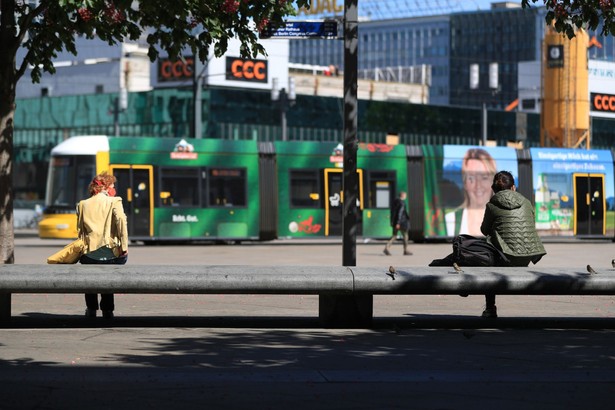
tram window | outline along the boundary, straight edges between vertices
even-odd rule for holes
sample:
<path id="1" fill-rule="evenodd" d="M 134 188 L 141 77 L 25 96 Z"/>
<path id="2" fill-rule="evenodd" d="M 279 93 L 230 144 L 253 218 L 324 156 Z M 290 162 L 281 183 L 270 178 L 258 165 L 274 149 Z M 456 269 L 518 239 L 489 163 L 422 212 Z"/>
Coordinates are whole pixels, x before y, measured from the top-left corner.
<path id="1" fill-rule="evenodd" d="M 62 206 L 73 208 L 78 201 L 89 197 L 88 186 L 95 174 L 95 157 L 87 155 L 77 155 L 75 156 L 54 156 L 51 161 L 50 180 L 46 196 L 46 204 L 52 206 Z"/>
<path id="2" fill-rule="evenodd" d="M 391 171 L 379 171 L 373 172 L 374 171 L 368 173 L 368 208 L 390 208 L 391 200 L 395 193 L 395 172 Z"/>
<path id="3" fill-rule="evenodd" d="M 88 188 L 93 179 L 96 174 L 96 170 L 95 165 L 90 158 L 84 157 L 86 158 L 78 158 L 77 161 L 76 188 L 77 198 L 77 202 L 82 199 L 88 198 L 90 195 Z"/>
<path id="4" fill-rule="evenodd" d="M 319 194 L 320 190 L 319 185 L 319 174 L 317 170 L 290 170 L 290 199 L 291 207 L 302 208 L 319 208 L 320 200 Z"/>
<path id="5" fill-rule="evenodd" d="M 246 170 L 242 168 L 210 168 L 206 181 L 208 181 L 208 205 L 212 207 L 245 207 L 247 204 L 247 187 Z"/>
<path id="6" fill-rule="evenodd" d="M 160 170 L 161 180 L 161 206 L 188 207 L 195 207 L 199 206 L 199 198 L 198 191 L 199 187 L 198 178 L 198 169 L 182 168 L 164 168 Z"/>

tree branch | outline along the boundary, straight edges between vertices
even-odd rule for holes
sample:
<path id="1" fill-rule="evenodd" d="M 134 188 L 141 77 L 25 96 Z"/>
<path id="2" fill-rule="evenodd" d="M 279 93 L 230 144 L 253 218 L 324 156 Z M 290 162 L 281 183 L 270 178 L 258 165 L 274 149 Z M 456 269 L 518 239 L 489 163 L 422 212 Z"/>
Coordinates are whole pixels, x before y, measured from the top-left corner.
<path id="1" fill-rule="evenodd" d="M 47 7 L 47 1 L 43 1 L 30 13 L 28 13 L 20 23 L 19 28 L 19 35 L 18 33 L 15 49 L 15 53 L 23 41 L 27 32 L 35 18 L 43 13 L 43 12 Z M 15 74 L 17 80 L 19 80 L 25 73 L 28 67 L 29 61 L 33 55 L 33 50 L 32 48 L 28 50 Z"/>

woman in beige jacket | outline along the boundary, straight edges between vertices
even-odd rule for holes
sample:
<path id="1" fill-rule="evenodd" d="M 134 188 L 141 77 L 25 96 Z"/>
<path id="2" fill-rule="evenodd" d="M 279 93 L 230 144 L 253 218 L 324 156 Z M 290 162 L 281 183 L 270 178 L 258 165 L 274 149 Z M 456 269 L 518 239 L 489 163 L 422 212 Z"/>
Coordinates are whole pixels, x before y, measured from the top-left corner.
<path id="1" fill-rule="evenodd" d="M 78 235 L 85 243 L 85 252 L 80 259 L 81 264 L 123 264 L 127 263 L 128 239 L 126 216 L 124 212 L 121 198 L 115 196 L 115 176 L 103 171 L 93 179 L 89 186 L 90 198 L 79 202 L 77 206 L 77 220 Z M 114 304 L 114 294 L 101 294 L 100 308 L 104 318 L 113 318 Z M 85 294 L 86 307 L 86 317 L 95 317 L 99 307 L 97 294 Z"/>

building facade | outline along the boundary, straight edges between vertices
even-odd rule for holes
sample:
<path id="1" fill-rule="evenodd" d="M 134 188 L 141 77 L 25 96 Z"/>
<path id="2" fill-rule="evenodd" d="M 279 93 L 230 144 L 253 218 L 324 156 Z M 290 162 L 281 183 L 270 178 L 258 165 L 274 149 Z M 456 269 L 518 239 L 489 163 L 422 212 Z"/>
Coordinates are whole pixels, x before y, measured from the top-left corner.
<path id="1" fill-rule="evenodd" d="M 449 101 L 448 95 L 449 81 L 450 19 L 448 15 L 439 16 L 375 21 L 363 21 L 359 23 L 358 72 L 377 69 L 405 67 L 415 67 L 426 65 L 431 66 L 430 97 L 430 104 L 448 105 Z M 332 65 L 343 69 L 344 47 L 342 40 L 334 40 L 319 39 L 315 40 L 290 40 L 290 62 L 302 64 Z"/>
<path id="2" fill-rule="evenodd" d="M 503 109 L 518 98 L 517 79 L 518 62 L 540 59 L 542 36 L 544 29 L 544 17 L 541 8 L 522 9 L 517 5 L 516 7 L 494 8 L 490 11 L 452 14 L 450 20 L 450 30 L 451 46 L 448 58 L 450 68 L 449 87 L 449 105 L 480 106 L 484 104 L 491 109 Z"/>
<path id="3" fill-rule="evenodd" d="M 502 110 L 519 97 L 518 80 L 520 62 L 540 60 L 545 30 L 545 7 L 520 8 L 520 3 L 504 2 L 494 2 L 491 9 L 468 12 L 460 12 L 424 17 L 413 17 L 373 21 L 359 21 L 358 70 L 417 66 L 423 64 L 431 65 L 430 104 L 479 107 L 485 104 L 489 109 Z M 343 42 L 334 40 L 290 40 L 290 63 L 333 65 L 343 68 Z M 589 59 L 615 62 L 615 41 L 613 37 L 599 35 L 601 27 L 589 35 L 597 45 L 589 49 Z M 522 72 L 528 75 L 540 77 L 540 72 Z"/>

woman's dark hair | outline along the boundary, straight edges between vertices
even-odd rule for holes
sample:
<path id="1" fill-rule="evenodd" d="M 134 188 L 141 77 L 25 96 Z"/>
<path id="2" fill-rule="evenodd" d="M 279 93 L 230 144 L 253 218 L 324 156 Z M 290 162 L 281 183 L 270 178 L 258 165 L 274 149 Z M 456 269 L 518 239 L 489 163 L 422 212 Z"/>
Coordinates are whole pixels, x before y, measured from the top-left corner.
<path id="1" fill-rule="evenodd" d="M 494 177 L 492 187 L 491 185 L 492 190 L 496 193 L 503 190 L 511 189 L 514 184 L 514 178 L 510 172 L 506 171 L 501 171 L 496 173 Z"/>

